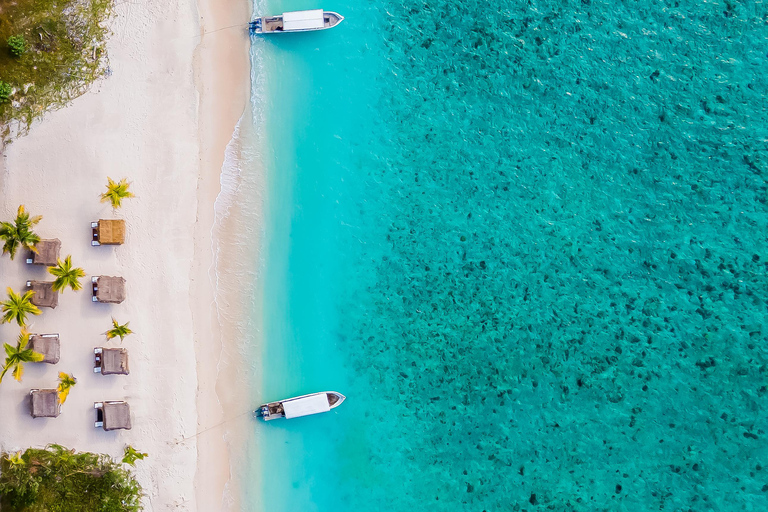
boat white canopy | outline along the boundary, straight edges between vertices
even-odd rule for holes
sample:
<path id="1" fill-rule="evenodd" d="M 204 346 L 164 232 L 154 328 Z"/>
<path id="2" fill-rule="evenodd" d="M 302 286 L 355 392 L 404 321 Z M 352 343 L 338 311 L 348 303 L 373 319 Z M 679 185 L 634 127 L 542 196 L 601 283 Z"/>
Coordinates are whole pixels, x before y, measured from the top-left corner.
<path id="1" fill-rule="evenodd" d="M 330 411 L 330 407 L 326 393 L 320 393 L 282 402 L 285 418 L 287 419 Z"/>
<path id="2" fill-rule="evenodd" d="M 283 30 L 287 32 L 291 31 L 313 29 L 320 29 L 324 28 L 324 14 L 322 9 L 318 9 L 314 10 L 310 10 L 289 12 L 283 13 Z"/>

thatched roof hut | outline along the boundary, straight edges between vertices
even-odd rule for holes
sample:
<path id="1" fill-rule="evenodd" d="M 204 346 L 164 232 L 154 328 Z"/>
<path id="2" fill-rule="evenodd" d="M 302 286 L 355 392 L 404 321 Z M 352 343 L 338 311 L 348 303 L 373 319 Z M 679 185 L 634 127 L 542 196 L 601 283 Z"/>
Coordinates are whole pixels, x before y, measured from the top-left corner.
<path id="1" fill-rule="evenodd" d="M 57 265 L 60 256 L 61 242 L 59 239 L 47 239 L 45 240 L 40 240 L 35 246 L 37 252 L 31 252 L 25 261 L 29 264 L 52 266 Z"/>
<path id="2" fill-rule="evenodd" d="M 43 307 L 56 308 L 58 304 L 59 293 L 53 291 L 53 282 L 35 281 L 27 281 L 26 285 L 28 289 L 30 289 L 35 292 L 31 299 L 31 302 L 38 307 Z"/>
<path id="3" fill-rule="evenodd" d="M 93 235 L 92 245 L 119 245 L 125 243 L 125 221 L 121 219 L 120 220 L 112 219 L 108 220 L 102 219 L 95 223 L 92 223 Z"/>
<path id="4" fill-rule="evenodd" d="M 94 404 L 95 408 L 100 412 L 101 427 L 106 431 L 121 429 L 131 430 L 130 408 L 127 402 L 123 401 L 110 401 Z"/>
<path id="5" fill-rule="evenodd" d="M 121 303 L 126 299 L 125 279 L 121 277 L 105 276 L 97 276 L 92 278 L 93 290 L 93 300 L 105 303 Z"/>
<path id="6" fill-rule="evenodd" d="M 60 356 L 60 342 L 58 334 L 44 334 L 42 335 L 34 334 L 30 336 L 29 348 L 30 348 L 35 352 L 42 354 L 44 357 L 41 362 L 45 363 L 54 364 L 58 363 Z"/>
<path id="7" fill-rule="evenodd" d="M 95 356 L 98 363 L 99 372 L 104 375 L 129 375 L 128 352 L 125 348 L 97 348 L 95 351 Z"/>
<path id="8" fill-rule="evenodd" d="M 60 413 L 60 406 L 57 389 L 33 389 L 30 391 L 31 405 L 31 409 L 30 411 L 33 418 L 44 417 L 57 417 Z"/>

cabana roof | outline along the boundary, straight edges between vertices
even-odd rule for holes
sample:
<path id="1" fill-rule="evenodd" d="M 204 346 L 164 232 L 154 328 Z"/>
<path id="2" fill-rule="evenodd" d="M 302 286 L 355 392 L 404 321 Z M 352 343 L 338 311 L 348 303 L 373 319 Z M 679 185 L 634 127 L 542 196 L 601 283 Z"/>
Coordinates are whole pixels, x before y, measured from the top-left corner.
<path id="1" fill-rule="evenodd" d="M 53 282 L 35 281 L 27 281 L 27 288 L 35 292 L 31 299 L 31 302 L 38 307 L 43 307 L 56 308 L 58 304 L 58 293 L 53 291 Z"/>
<path id="2" fill-rule="evenodd" d="M 60 356 L 60 342 L 58 334 L 47 334 L 39 335 L 35 334 L 30 336 L 30 340 L 29 347 L 35 352 L 42 354 L 44 357 L 41 362 L 45 363 L 54 364 L 58 363 Z"/>
<path id="3" fill-rule="evenodd" d="M 97 229 L 98 243 L 105 245 L 117 245 L 125 243 L 125 221 L 121 219 L 117 220 L 110 220 L 100 219 L 98 222 Z"/>
<path id="4" fill-rule="evenodd" d="M 121 277 L 105 276 L 93 277 L 93 291 L 94 297 L 97 301 L 105 303 L 121 303 L 126 299 L 125 283 L 125 279 Z"/>
<path id="5" fill-rule="evenodd" d="M 104 402 L 102 407 L 103 419 L 103 429 L 107 431 L 118 429 L 131 429 L 130 408 L 128 403 L 123 401 L 119 401 L 117 402 Z"/>
<path id="6" fill-rule="evenodd" d="M 60 413 L 60 405 L 57 389 L 45 389 L 41 390 L 37 389 L 30 390 L 31 402 L 31 414 L 33 418 L 42 417 L 57 417 Z"/>
<path id="7" fill-rule="evenodd" d="M 116 374 L 123 375 L 129 375 L 128 352 L 125 348 L 103 348 L 101 356 L 101 373 L 104 375 Z"/>
<path id="8" fill-rule="evenodd" d="M 31 252 L 27 259 L 27 263 L 39 265 L 54 266 L 56 265 L 60 256 L 61 241 L 58 239 L 46 239 L 44 240 L 40 240 L 35 246 L 37 252 Z"/>

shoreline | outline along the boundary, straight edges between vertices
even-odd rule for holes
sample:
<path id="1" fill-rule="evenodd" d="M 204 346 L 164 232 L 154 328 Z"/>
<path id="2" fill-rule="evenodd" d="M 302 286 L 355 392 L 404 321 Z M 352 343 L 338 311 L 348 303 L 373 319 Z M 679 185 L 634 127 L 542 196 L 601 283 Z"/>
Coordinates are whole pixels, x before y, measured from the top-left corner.
<path id="1" fill-rule="evenodd" d="M 239 510 L 238 481 L 232 478 L 235 450 L 243 434 L 230 432 L 228 422 L 228 402 L 234 396 L 245 402 L 248 390 L 237 386 L 226 355 L 232 351 L 233 338 L 220 320 L 222 309 L 218 293 L 215 247 L 217 243 L 215 205 L 222 193 L 221 182 L 225 158 L 237 126 L 250 104 L 250 40 L 247 30 L 219 30 L 250 19 L 251 4 L 242 0 L 197 0 L 201 39 L 194 52 L 195 84 L 198 95 L 198 139 L 200 143 L 200 169 L 197 186 L 197 216 L 194 233 L 195 247 L 194 264 L 191 274 L 190 302 L 195 330 L 195 349 L 197 364 L 198 386 L 196 405 L 198 417 L 197 431 L 203 433 L 204 442 L 197 442 L 197 465 L 195 477 L 197 510 Z"/>

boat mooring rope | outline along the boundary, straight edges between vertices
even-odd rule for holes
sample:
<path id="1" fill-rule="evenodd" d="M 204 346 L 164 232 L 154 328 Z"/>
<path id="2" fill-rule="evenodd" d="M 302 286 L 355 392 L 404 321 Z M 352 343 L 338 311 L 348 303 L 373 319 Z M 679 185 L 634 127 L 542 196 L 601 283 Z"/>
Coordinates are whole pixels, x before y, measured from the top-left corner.
<path id="1" fill-rule="evenodd" d="M 186 437 L 174 442 L 177 444 L 184 442 L 187 440 L 195 438 L 211 430 L 221 426 L 231 421 L 238 419 L 247 414 L 254 414 L 254 410 L 248 410 L 248 411 L 232 417 L 226 419 L 217 424 L 200 431 L 195 434 L 191 436 Z"/>

